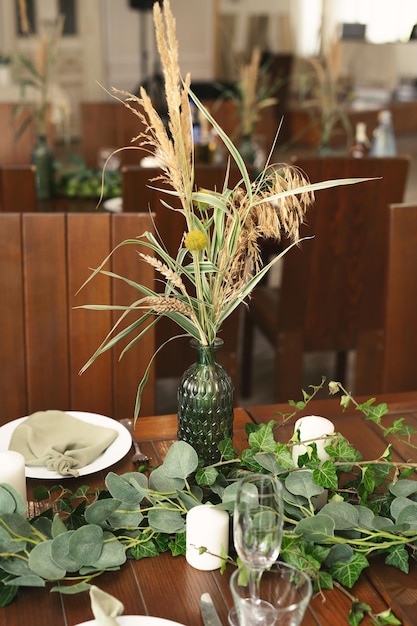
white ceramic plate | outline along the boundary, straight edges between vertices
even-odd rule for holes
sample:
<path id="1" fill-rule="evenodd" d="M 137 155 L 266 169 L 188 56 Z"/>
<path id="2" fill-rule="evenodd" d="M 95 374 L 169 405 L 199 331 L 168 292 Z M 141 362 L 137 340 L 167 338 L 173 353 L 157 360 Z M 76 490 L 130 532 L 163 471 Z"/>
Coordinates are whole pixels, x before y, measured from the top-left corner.
<path id="1" fill-rule="evenodd" d="M 104 469 L 114 464 L 124 457 L 130 449 L 132 444 L 132 439 L 128 430 L 116 420 L 108 417 L 93 413 L 74 411 L 67 411 L 68 414 L 79 419 L 95 425 L 106 427 L 118 431 L 118 436 L 112 444 L 93 462 L 79 469 L 79 476 L 85 476 Z M 56 472 L 50 471 L 43 466 L 38 466 L 30 467 L 26 466 L 25 474 L 27 478 L 49 479 L 58 479 L 71 478 L 71 476 L 64 476 Z M 28 417 L 21 417 L 0 427 L 0 450 L 8 450 L 11 437 L 16 427 Z"/>
<path id="2" fill-rule="evenodd" d="M 180 624 L 180 623 L 165 619 L 156 617 L 146 616 L 125 615 L 117 618 L 117 622 L 122 626 L 184 626 Z M 96 620 L 93 620 L 85 622 L 75 625 L 78 626 L 97 626 Z"/>

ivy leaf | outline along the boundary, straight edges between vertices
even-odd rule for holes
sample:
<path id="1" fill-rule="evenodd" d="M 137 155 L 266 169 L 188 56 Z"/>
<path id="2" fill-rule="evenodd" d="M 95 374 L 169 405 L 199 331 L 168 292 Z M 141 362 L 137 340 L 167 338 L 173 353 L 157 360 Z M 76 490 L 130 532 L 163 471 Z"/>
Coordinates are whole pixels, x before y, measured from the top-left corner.
<path id="1" fill-rule="evenodd" d="M 333 589 L 333 579 L 330 573 L 325 571 L 320 570 L 319 572 L 318 581 L 318 587 L 321 589 Z"/>
<path id="2" fill-rule="evenodd" d="M 273 453 L 276 447 L 276 443 L 272 429 L 274 422 L 270 422 L 267 424 L 261 424 L 257 431 L 249 435 L 249 444 L 253 450 Z"/>
<path id="3" fill-rule="evenodd" d="M 392 565 L 402 571 L 408 574 L 409 570 L 409 555 L 406 549 L 401 545 L 397 545 L 392 548 L 386 558 L 385 563 Z"/>
<path id="4" fill-rule="evenodd" d="M 142 542 L 134 546 L 131 551 L 132 555 L 135 560 L 139 560 L 143 558 L 153 557 L 157 556 L 160 552 L 155 544 L 152 540 L 147 540 L 149 541 Z"/>
<path id="5" fill-rule="evenodd" d="M 401 622 L 395 617 L 391 610 L 392 609 L 387 609 L 387 610 L 376 615 L 377 621 L 376 622 L 372 620 L 372 623 L 378 626 L 401 626 Z"/>
<path id="6" fill-rule="evenodd" d="M 169 543 L 169 548 L 173 556 L 185 555 L 186 551 L 186 533 L 177 533 L 173 539 Z"/>
<path id="7" fill-rule="evenodd" d="M 197 484 L 202 485 L 207 485 L 209 486 L 214 484 L 219 473 L 217 469 L 214 467 L 209 466 L 197 471 L 196 478 Z"/>
<path id="8" fill-rule="evenodd" d="M 363 487 L 368 493 L 372 493 L 375 488 L 375 480 L 374 471 L 372 467 L 368 465 L 361 468 L 362 482 Z"/>
<path id="9" fill-rule="evenodd" d="M 290 469 L 294 467 L 294 463 L 292 455 L 287 446 L 288 445 L 278 443 L 276 446 L 275 457 L 278 464 L 280 466 L 287 469 Z"/>
<path id="10" fill-rule="evenodd" d="M 346 563 L 344 562 L 337 562 L 332 565 L 330 571 L 334 579 L 346 587 L 351 588 L 358 579 L 363 569 L 369 566 L 369 562 L 363 554 L 354 553 L 350 561 Z"/>
<path id="11" fill-rule="evenodd" d="M 367 604 L 363 602 L 355 601 L 352 604 L 348 617 L 348 621 L 349 625 L 354 626 L 358 626 L 361 622 L 366 614 L 371 611 L 371 607 Z"/>
<path id="12" fill-rule="evenodd" d="M 11 603 L 17 594 L 19 587 L 16 585 L 4 585 L 2 582 L 2 577 L 0 573 L 0 607 L 4 607 Z"/>
<path id="13" fill-rule="evenodd" d="M 220 452 L 224 460 L 232 460 L 236 457 L 236 453 L 233 447 L 233 443 L 232 439 L 228 438 L 219 443 L 218 446 Z"/>
<path id="14" fill-rule="evenodd" d="M 336 490 L 338 486 L 338 480 L 336 468 L 335 464 L 331 461 L 327 460 L 320 467 L 316 468 L 313 472 L 313 479 L 317 484 L 329 489 Z"/>
<path id="15" fill-rule="evenodd" d="M 251 448 L 243 449 L 241 456 L 241 465 L 245 467 L 249 470 L 255 472 L 262 472 L 262 468 L 259 464 L 255 459 L 255 457 L 258 451 Z"/>

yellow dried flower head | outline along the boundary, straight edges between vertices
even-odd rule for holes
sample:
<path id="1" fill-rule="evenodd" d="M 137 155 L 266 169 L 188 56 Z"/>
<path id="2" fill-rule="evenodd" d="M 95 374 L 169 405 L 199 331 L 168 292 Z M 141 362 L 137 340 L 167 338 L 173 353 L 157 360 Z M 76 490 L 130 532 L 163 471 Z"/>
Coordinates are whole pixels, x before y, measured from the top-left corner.
<path id="1" fill-rule="evenodd" d="M 192 252 L 199 251 L 203 250 L 206 246 L 207 240 L 205 234 L 199 230 L 193 230 L 188 232 L 185 236 L 184 240 L 184 244 L 187 249 Z"/>

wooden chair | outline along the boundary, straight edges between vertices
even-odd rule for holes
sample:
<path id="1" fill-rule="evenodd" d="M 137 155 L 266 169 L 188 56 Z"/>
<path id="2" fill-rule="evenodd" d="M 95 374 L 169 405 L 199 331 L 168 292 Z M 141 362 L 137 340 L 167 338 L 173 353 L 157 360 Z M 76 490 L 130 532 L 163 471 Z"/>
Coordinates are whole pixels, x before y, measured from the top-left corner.
<path id="1" fill-rule="evenodd" d="M 304 354 L 312 352 L 331 352 L 337 356 L 335 378 L 343 381 L 346 373 L 346 354 L 361 345 L 356 372 L 355 393 L 367 393 L 375 385 L 374 372 L 365 369 L 364 364 L 367 360 L 367 350 L 372 348 L 370 339 L 383 325 L 383 297 L 386 254 L 387 204 L 403 200 L 409 162 L 409 157 L 355 159 L 347 157 L 325 157 L 298 160 L 296 164 L 307 174 L 311 182 L 354 177 L 377 177 L 377 180 L 317 191 L 315 205 L 310 209 L 300 236 L 315 236 L 312 240 L 304 241 L 299 248 L 293 248 L 283 259 L 281 283 L 279 287 L 262 286 L 256 289 L 244 317 L 241 388 L 243 396 L 249 393 L 250 385 L 253 333 L 256 325 L 274 347 L 275 355 L 274 389 L 277 402 L 299 397 L 302 384 Z"/>
<path id="2" fill-rule="evenodd" d="M 374 344 L 381 349 L 376 352 L 374 367 L 381 365 L 381 386 L 374 392 L 400 392 L 417 390 L 417 370 L 416 365 L 417 341 L 417 205 L 405 204 L 391 204 L 389 210 L 388 257 L 386 278 L 384 323 L 381 341 Z"/>
<path id="3" fill-rule="evenodd" d="M 76 293 L 90 273 L 90 268 L 99 266 L 118 242 L 152 229 L 151 217 L 145 213 L 120 215 L 77 213 L 72 214 L 54 213 L 16 214 L 0 213 L 0 348 L 2 371 L 0 378 L 0 424 L 38 410 L 53 409 L 89 411 L 117 418 L 133 416 L 137 386 L 154 351 L 153 329 L 118 362 L 121 347 L 100 356 L 81 377 L 78 372 L 106 336 L 119 313 L 92 311 L 73 308 L 83 304 L 128 304 L 135 299 L 135 291 L 123 282 L 100 275 L 93 279 L 81 292 Z M 112 257 L 107 269 L 152 286 L 154 273 L 152 267 L 138 261 L 133 246 L 121 247 Z M 153 371 L 143 394 L 141 414 L 155 414 Z"/>
<path id="4" fill-rule="evenodd" d="M 99 153 L 100 149 L 109 147 L 118 148 L 134 145 L 130 141 L 139 134 L 141 126 L 140 119 L 122 104 L 123 103 L 114 102 L 85 102 L 80 104 L 80 129 L 81 153 L 87 165 L 93 168 L 98 168 Z M 148 154 L 142 149 L 128 149 L 117 153 L 122 164 L 139 164 L 142 158 Z"/>
<path id="5" fill-rule="evenodd" d="M 33 212 L 37 210 L 36 182 L 35 178 L 36 172 L 34 165 L 4 165 L 0 167 L 0 211 L 7 212 Z"/>
<path id="6" fill-rule="evenodd" d="M 155 226 L 157 234 L 171 255 L 175 257 L 184 233 L 185 223 L 182 215 L 163 206 L 161 200 L 168 201 L 172 207 L 180 207 L 179 201 L 173 196 L 169 196 L 153 188 L 164 188 L 160 181 L 150 182 L 161 173 L 158 168 L 146 168 L 131 165 L 122 167 L 122 195 L 124 212 L 151 210 L 155 215 Z M 181 376 L 185 369 L 195 361 L 195 352 L 189 346 L 189 338 L 169 342 L 156 357 L 156 374 L 158 378 L 167 378 Z M 239 380 L 237 363 L 239 320 L 240 313 L 238 311 L 223 324 L 221 336 L 225 344 L 217 353 L 218 361 L 225 367 L 232 378 L 237 392 Z M 196 186 L 209 189 L 223 189 L 226 166 L 196 165 L 195 176 Z M 157 346 L 161 345 L 170 337 L 180 334 L 178 326 L 170 320 L 164 318 L 156 326 L 156 340 Z M 237 169 L 232 169 L 230 175 L 230 185 L 235 185 L 240 179 L 240 175 Z"/>

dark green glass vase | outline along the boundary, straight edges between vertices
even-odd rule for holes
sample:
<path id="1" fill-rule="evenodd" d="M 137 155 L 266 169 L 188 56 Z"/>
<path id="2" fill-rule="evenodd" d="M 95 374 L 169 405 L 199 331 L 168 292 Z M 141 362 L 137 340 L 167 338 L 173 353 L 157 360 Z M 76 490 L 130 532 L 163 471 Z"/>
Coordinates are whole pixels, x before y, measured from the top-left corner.
<path id="1" fill-rule="evenodd" d="M 187 369 L 182 378 L 178 390 L 178 439 L 185 441 L 194 447 L 200 459 L 203 459 L 205 464 L 217 463 L 221 455 L 217 446 L 223 439 L 233 436 L 233 423 L 234 389 L 231 378 L 224 368 L 216 362 L 216 351 L 224 342 L 217 338 L 213 345 L 205 346 L 192 339 L 191 345 L 196 348 L 198 353 L 197 362 Z"/>
<path id="2" fill-rule="evenodd" d="M 53 196 L 54 190 L 54 162 L 52 150 L 47 144 L 45 135 L 40 135 L 32 153 L 32 162 L 36 168 L 36 172 L 35 176 L 36 180 L 36 186 L 37 198 L 40 200 L 48 200 Z"/>
<path id="3" fill-rule="evenodd" d="M 256 146 L 252 139 L 252 138 L 248 133 L 242 136 L 240 143 L 238 147 L 239 152 L 244 162 L 247 167 L 252 167 L 255 165 L 256 157 Z"/>

